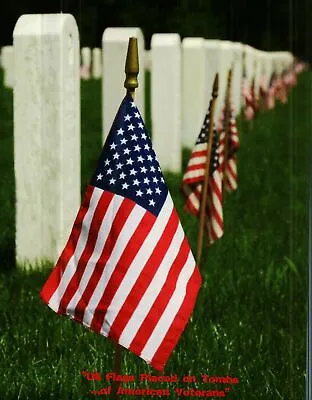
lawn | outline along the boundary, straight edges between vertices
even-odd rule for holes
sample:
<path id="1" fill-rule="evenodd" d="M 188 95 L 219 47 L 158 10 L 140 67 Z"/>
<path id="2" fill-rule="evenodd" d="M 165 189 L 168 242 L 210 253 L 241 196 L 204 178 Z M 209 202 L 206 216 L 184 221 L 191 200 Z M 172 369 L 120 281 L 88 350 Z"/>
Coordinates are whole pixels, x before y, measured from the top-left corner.
<path id="1" fill-rule="evenodd" d="M 204 280 L 193 315 L 166 367 L 164 375 L 177 375 L 178 382 L 161 383 L 139 382 L 140 374 L 158 375 L 140 359 L 125 350 L 122 373 L 135 376 L 135 382 L 121 385 L 125 387 L 169 389 L 171 399 L 179 398 L 177 389 L 223 390 L 228 400 L 270 399 L 303 400 L 305 392 L 307 297 L 309 168 L 311 142 L 311 98 L 312 72 L 306 72 L 301 76 L 286 105 L 278 104 L 273 111 L 262 113 L 252 122 L 239 121 L 240 143 L 238 162 L 238 191 L 225 195 L 224 206 L 225 233 L 223 238 L 209 248 L 205 245 L 201 269 Z M 39 293 L 51 270 L 51 264 L 27 272 L 15 267 L 14 252 L 14 206 L 15 200 L 13 158 L 13 93 L 1 85 L 0 96 L 0 201 L 1 205 L 0 224 L 0 399 L 10 400 L 23 399 L 93 399 L 108 398 L 90 392 L 109 386 L 105 378 L 106 373 L 112 371 L 114 347 L 109 340 L 90 331 L 69 319 L 56 315 L 40 300 Z M 82 132 L 81 145 L 82 193 L 92 173 L 101 148 L 101 86 L 99 81 L 88 81 L 81 84 Z M 166 179 L 192 248 L 196 254 L 198 220 L 185 213 L 179 187 L 182 175 L 167 174 Z M 211 377 L 237 377 L 232 383 L 215 383 L 204 375 Z M 82 371 L 98 371 L 102 380 L 87 380 Z M 185 148 L 182 162 L 186 165 L 190 152 Z M 147 398 L 152 396 L 125 396 L 120 399 Z M 183 376 L 191 376 L 192 382 L 182 382 Z"/>

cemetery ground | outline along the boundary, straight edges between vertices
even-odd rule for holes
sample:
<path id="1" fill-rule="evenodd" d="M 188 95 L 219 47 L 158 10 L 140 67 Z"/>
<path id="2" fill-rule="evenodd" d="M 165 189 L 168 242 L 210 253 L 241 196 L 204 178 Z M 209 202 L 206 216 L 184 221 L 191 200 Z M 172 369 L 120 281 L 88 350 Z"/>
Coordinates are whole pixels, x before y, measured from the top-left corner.
<path id="1" fill-rule="evenodd" d="M 144 373 L 157 374 L 140 359 L 128 351 L 124 351 L 122 374 L 135 375 L 135 382 L 121 385 L 132 388 L 169 388 L 171 399 L 179 398 L 175 388 L 210 390 L 229 388 L 225 395 L 229 399 L 272 399 L 303 400 L 305 391 L 308 241 L 309 160 L 311 149 L 311 95 L 312 73 L 307 71 L 299 79 L 298 86 L 292 91 L 287 105 L 278 104 L 273 111 L 262 113 L 252 122 L 239 122 L 241 148 L 238 157 L 238 190 L 234 193 L 226 193 L 224 201 L 225 236 L 209 248 L 205 247 L 201 268 L 203 282 L 193 315 L 167 364 L 163 375 L 177 375 L 179 382 L 158 383 L 140 382 L 138 377 Z M 1 206 L 0 221 L 0 399 L 83 399 L 106 398 L 88 392 L 110 386 L 104 376 L 113 369 L 113 345 L 109 340 L 64 317 L 57 315 L 40 300 L 39 292 L 51 271 L 52 265 L 44 265 L 28 272 L 15 268 L 14 253 L 14 209 L 13 128 L 12 91 L 1 87 L 0 94 L 0 202 Z M 92 80 L 81 84 L 82 126 L 81 150 L 82 154 L 82 194 L 92 173 L 101 149 L 101 82 Z M 198 220 L 184 212 L 180 189 L 181 175 L 166 174 L 166 179 L 194 253 L 196 254 Z M 238 378 L 238 384 L 204 383 L 201 375 Z M 103 380 L 86 380 L 81 371 L 98 371 Z M 189 383 L 181 382 L 184 375 L 195 376 L 196 382 Z M 190 151 L 184 150 L 183 161 L 185 168 Z M 137 396 L 122 396 L 122 399 L 133 399 Z"/>

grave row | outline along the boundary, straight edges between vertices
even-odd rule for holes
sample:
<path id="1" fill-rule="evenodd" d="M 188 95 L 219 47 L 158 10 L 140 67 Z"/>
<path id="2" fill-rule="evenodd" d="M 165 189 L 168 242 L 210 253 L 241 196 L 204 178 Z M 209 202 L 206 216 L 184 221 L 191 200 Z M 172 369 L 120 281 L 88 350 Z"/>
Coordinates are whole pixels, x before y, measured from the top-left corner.
<path id="1" fill-rule="evenodd" d="M 233 68 L 233 104 L 236 115 L 241 111 L 241 90 L 244 61 L 246 76 L 249 84 L 255 79 L 255 88 L 259 90 L 261 78 L 268 87 L 272 72 L 280 73 L 291 66 L 294 60 L 293 55 L 287 52 L 264 52 L 240 43 L 199 38 L 182 38 L 177 34 L 153 34 L 151 42 L 151 51 L 146 51 L 143 33 L 140 28 L 108 28 L 104 31 L 102 41 L 102 57 L 100 49 L 80 50 L 78 28 L 74 17 L 69 14 L 38 14 L 20 16 L 13 31 L 13 53 L 7 46 L 2 49 L 1 64 L 5 71 L 13 70 L 14 116 L 14 154 L 16 189 L 16 246 L 17 262 L 33 262 L 45 260 L 55 262 L 64 246 L 80 203 L 80 85 L 81 63 L 89 68 L 92 64 L 91 55 L 99 61 L 97 71 L 102 77 L 102 103 L 103 129 L 102 136 L 104 142 L 125 92 L 123 85 L 125 78 L 124 67 L 129 37 L 133 36 L 138 39 L 139 56 L 141 71 L 135 100 L 144 120 L 145 68 L 151 69 L 151 111 L 153 144 L 163 171 L 181 172 L 182 147 L 192 147 L 198 134 L 209 103 L 215 73 L 219 72 L 219 93 L 216 110 L 216 118 L 220 117 L 225 97 L 228 69 Z"/>

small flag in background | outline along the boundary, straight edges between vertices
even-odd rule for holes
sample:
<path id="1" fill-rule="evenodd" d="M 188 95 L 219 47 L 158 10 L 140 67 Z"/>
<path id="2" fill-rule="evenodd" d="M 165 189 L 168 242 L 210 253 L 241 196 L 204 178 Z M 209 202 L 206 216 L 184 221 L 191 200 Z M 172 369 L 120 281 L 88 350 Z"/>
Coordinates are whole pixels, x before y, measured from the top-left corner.
<path id="1" fill-rule="evenodd" d="M 265 107 L 269 110 L 270 110 L 274 109 L 275 105 L 275 73 L 273 73 L 271 77 L 267 94 L 265 100 Z"/>
<path id="2" fill-rule="evenodd" d="M 242 85 L 242 92 L 243 100 L 244 108 L 243 106 L 244 115 L 246 120 L 251 120 L 255 117 L 256 111 L 256 100 L 254 94 L 254 92 L 248 83 L 247 77 L 245 73 L 243 74 Z"/>
<path id="3" fill-rule="evenodd" d="M 185 209 L 192 214 L 198 217 L 200 216 L 200 204 L 201 196 L 205 175 L 205 169 L 207 157 L 207 153 L 209 126 L 209 111 L 205 117 L 204 123 L 198 137 L 182 180 L 182 190 L 186 199 Z M 209 176 L 205 226 L 208 237 L 208 243 L 211 244 L 218 239 L 222 237 L 223 233 L 223 217 L 222 194 L 222 181 L 219 160 L 219 143 L 216 128 L 213 131 L 213 140 L 211 152 Z"/>
<path id="4" fill-rule="evenodd" d="M 95 172 L 87 189 L 68 241 L 56 265 L 41 292 L 42 298 L 55 313 L 67 315 L 98 333 L 110 338 L 139 356 L 156 369 L 161 371 L 179 339 L 193 310 L 201 282 L 201 277 L 167 187 L 140 114 L 131 96 L 127 94 L 120 107 L 106 141 Z"/>
<path id="5" fill-rule="evenodd" d="M 227 145 L 228 147 L 227 151 L 226 160 L 225 161 L 225 156 L 226 130 L 224 113 L 223 111 L 222 125 L 222 129 L 219 133 L 220 141 L 220 167 L 223 179 L 223 183 L 226 190 L 229 192 L 236 190 L 238 186 L 237 181 L 237 159 L 236 154 L 239 148 L 239 139 L 236 121 L 235 115 L 233 107 L 231 107 L 230 112 L 230 120 Z"/>

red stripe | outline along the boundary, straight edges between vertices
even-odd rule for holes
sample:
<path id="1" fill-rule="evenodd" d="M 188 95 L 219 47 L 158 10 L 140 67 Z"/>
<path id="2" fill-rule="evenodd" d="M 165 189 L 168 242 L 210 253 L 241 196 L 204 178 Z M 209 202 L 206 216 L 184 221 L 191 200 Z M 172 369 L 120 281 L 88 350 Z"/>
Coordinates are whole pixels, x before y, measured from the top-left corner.
<path id="1" fill-rule="evenodd" d="M 59 258 L 56 265 L 48 279 L 44 285 L 40 293 L 41 297 L 44 302 L 48 303 L 51 298 L 58 287 L 65 269 L 70 259 L 75 251 L 76 247 L 80 234 L 82 223 L 85 216 L 89 208 L 90 200 L 92 196 L 94 190 L 94 186 L 88 185 L 83 200 L 77 215 L 70 235 L 66 245 Z"/>
<path id="2" fill-rule="evenodd" d="M 193 151 L 191 155 L 190 160 L 197 157 L 201 157 L 206 156 L 207 152 L 206 148 L 205 150 L 195 151 L 197 150 Z M 195 148 L 196 149 L 196 145 Z"/>
<path id="3" fill-rule="evenodd" d="M 118 241 L 118 237 L 123 227 L 135 205 L 135 202 L 126 198 L 122 202 L 112 222 L 111 230 L 110 231 L 101 254 L 95 266 L 94 270 L 86 287 L 86 288 L 75 309 L 75 319 L 82 320 L 86 309 L 92 295 L 102 275 L 104 269 L 113 249 Z M 104 226 L 103 229 L 107 229 Z"/>
<path id="4" fill-rule="evenodd" d="M 205 169 L 205 162 L 200 162 L 202 163 L 194 164 L 193 164 L 187 167 L 186 172 L 187 173 L 191 171 L 197 171 L 195 170 Z"/>
<path id="5" fill-rule="evenodd" d="M 118 261 L 110 278 L 109 284 L 107 285 L 97 306 L 91 324 L 91 329 L 100 332 L 104 321 L 107 310 L 113 299 L 120 285 L 132 262 L 145 240 L 155 222 L 156 218 L 152 213 L 146 212 L 126 246 L 119 260 Z"/>
<path id="6" fill-rule="evenodd" d="M 153 359 L 151 361 L 151 365 L 156 369 L 162 372 L 164 367 L 172 351 L 176 345 L 192 313 L 193 308 L 194 308 L 198 291 L 201 284 L 201 277 L 199 271 L 197 267 L 195 267 L 194 271 L 187 285 L 186 290 L 186 294 L 184 298 L 183 302 L 179 310 L 162 342 L 154 355 Z"/>
<path id="7" fill-rule="evenodd" d="M 99 233 L 99 230 L 106 212 L 113 197 L 113 193 L 104 190 L 98 202 L 91 222 L 88 236 L 85 247 L 77 264 L 76 265 L 76 269 L 66 289 L 62 298 L 59 306 L 58 313 L 66 313 L 66 309 L 70 301 L 78 288 L 78 283 L 79 283 L 84 272 L 87 264 L 94 250 Z M 80 233 L 84 236 L 85 232 L 89 227 L 83 225 Z"/>
<path id="8" fill-rule="evenodd" d="M 109 334 L 110 337 L 118 341 L 121 334 L 139 303 L 142 297 L 148 288 L 162 261 L 168 250 L 179 225 L 179 218 L 175 209 L 173 209 L 165 228 L 158 242 L 131 290 L 126 299 L 112 325 Z"/>
<path id="9" fill-rule="evenodd" d="M 166 308 L 174 292 L 179 275 L 187 260 L 190 250 L 186 237 L 185 236 L 178 253 L 170 269 L 164 285 L 161 289 L 150 310 L 143 321 L 130 345 L 129 350 L 140 355 L 145 345 Z"/>

